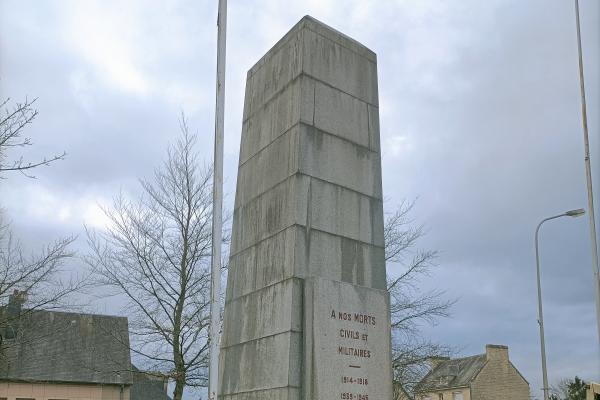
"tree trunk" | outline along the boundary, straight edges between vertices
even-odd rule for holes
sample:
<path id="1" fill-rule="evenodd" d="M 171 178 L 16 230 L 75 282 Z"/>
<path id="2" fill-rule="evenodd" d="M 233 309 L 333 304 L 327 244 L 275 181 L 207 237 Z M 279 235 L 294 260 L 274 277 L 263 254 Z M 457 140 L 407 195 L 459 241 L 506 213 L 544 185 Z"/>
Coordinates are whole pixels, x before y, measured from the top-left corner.
<path id="1" fill-rule="evenodd" d="M 175 388 L 173 394 L 173 400 L 181 400 L 182 398 L 184 387 L 184 379 L 183 379 L 179 377 L 176 379 L 176 383 Z"/>

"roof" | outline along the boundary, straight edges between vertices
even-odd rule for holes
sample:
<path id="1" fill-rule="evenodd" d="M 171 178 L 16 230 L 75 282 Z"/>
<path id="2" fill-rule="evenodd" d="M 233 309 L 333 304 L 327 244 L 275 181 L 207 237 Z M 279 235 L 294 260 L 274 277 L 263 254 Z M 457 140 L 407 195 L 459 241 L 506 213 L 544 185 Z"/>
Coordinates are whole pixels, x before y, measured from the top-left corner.
<path id="1" fill-rule="evenodd" d="M 464 387 L 469 385 L 486 363 L 487 359 L 485 354 L 482 354 L 463 358 L 453 359 L 442 361 L 419 382 L 414 389 L 415 393 L 419 393 L 453 388 Z"/>
<path id="2" fill-rule="evenodd" d="M 408 394 L 400 382 L 394 381 L 393 384 L 393 400 L 412 400 L 411 396 Z"/>
<path id="3" fill-rule="evenodd" d="M 17 326 L 17 333 L 15 339 L 4 339 L 0 353 L 0 380 L 20 381 L 85 383 L 98 384 L 128 384 L 132 382 L 127 318 L 101 315 L 47 311 L 24 311 Z"/>
<path id="4" fill-rule="evenodd" d="M 167 394 L 167 386 L 166 386 L 168 378 L 165 376 L 160 376 L 152 373 L 141 371 L 132 364 L 133 374 L 133 384 L 131 387 L 130 396 L 130 400 L 172 400 Z"/>

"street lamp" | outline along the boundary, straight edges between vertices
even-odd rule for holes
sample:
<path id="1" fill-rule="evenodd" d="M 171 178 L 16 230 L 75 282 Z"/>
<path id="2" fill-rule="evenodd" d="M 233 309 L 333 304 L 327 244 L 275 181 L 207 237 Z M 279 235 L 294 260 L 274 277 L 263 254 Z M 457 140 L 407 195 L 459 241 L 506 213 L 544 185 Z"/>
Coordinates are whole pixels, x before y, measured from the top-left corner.
<path id="1" fill-rule="evenodd" d="M 542 299 L 541 291 L 540 274 L 539 252 L 538 247 L 538 236 L 540 228 L 544 222 L 566 216 L 573 217 L 577 217 L 585 214 L 585 209 L 574 209 L 576 210 L 571 210 L 559 215 L 557 215 L 543 219 L 538 225 L 535 232 L 535 249 L 536 259 L 537 281 L 538 307 L 538 321 L 540 332 L 541 355 L 542 361 L 543 383 L 544 400 L 549 400 L 549 395 L 548 393 L 549 389 L 546 364 L 546 357 L 543 320 Z"/>

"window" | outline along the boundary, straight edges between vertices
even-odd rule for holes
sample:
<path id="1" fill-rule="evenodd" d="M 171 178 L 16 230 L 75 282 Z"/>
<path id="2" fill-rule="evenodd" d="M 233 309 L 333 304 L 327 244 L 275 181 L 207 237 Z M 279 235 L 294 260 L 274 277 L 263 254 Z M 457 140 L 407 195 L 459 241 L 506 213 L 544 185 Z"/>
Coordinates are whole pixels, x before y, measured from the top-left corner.
<path id="1" fill-rule="evenodd" d="M 464 400 L 463 393 L 461 392 L 453 392 L 453 400 Z"/>

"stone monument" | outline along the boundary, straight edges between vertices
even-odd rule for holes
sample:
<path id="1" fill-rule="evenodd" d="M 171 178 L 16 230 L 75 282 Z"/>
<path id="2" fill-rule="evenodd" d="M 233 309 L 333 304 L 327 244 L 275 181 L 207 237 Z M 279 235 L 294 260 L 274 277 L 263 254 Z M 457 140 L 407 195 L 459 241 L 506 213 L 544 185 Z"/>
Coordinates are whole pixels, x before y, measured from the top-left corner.
<path id="1" fill-rule="evenodd" d="M 389 304 L 385 271 L 376 55 L 358 42 L 307 16 L 298 23 L 248 72 L 247 79 L 229 269 L 221 344 L 219 394 L 220 399 L 389 400 L 392 395 Z"/>

